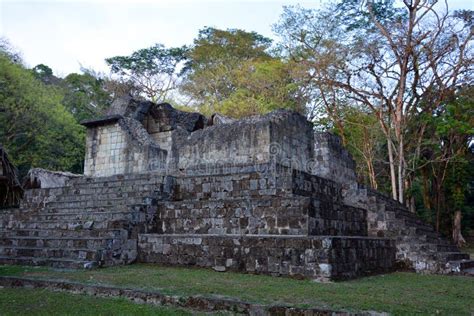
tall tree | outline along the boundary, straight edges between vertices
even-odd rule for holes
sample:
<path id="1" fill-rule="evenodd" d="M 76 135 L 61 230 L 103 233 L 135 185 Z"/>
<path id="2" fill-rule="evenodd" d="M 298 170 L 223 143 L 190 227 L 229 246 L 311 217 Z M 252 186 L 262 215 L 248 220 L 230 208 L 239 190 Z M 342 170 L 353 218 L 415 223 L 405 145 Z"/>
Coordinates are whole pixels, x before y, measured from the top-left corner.
<path id="1" fill-rule="evenodd" d="M 61 103 L 63 96 L 60 90 L 55 87 L 47 86 L 34 77 L 33 73 L 21 65 L 13 62 L 8 57 L 0 55 L 0 142 L 8 150 L 10 157 L 18 167 L 23 175 L 32 167 L 41 167 L 56 170 L 68 170 L 74 172 L 81 172 L 84 155 L 84 130 Z"/>
<path id="2" fill-rule="evenodd" d="M 140 94 L 154 102 L 163 101 L 167 99 L 172 91 L 177 88 L 178 73 L 185 57 L 186 47 L 172 48 L 166 48 L 159 43 L 154 46 L 136 51 L 129 56 L 117 56 L 106 59 L 107 64 L 111 67 L 111 71 L 115 74 L 123 81 L 139 89 Z"/>
<path id="3" fill-rule="evenodd" d="M 305 102 L 299 102 L 297 86 L 292 79 L 292 65 L 273 56 L 269 52 L 271 40 L 257 33 L 234 29 L 223 30 L 212 28 L 206 28 L 201 31 L 187 55 L 188 60 L 182 74 L 184 78 L 181 91 L 193 100 L 192 105 L 199 106 L 202 112 L 209 113 L 217 111 L 235 117 L 239 117 L 266 112 L 281 107 L 303 110 L 301 106 Z"/>
<path id="4" fill-rule="evenodd" d="M 282 37 L 282 46 L 290 58 L 299 62 L 307 67 L 306 80 L 312 88 L 313 93 L 323 99 L 326 108 L 334 108 L 341 99 L 350 100 L 359 107 L 364 108 L 377 118 L 386 138 L 391 181 L 392 197 L 405 203 L 405 189 L 412 181 L 419 160 L 421 143 L 427 127 L 421 120 L 416 130 L 412 130 L 410 143 L 406 141 L 407 134 L 422 113 L 430 113 L 453 96 L 458 86 L 471 80 L 473 60 L 472 47 L 472 11 L 455 12 L 443 11 L 437 8 L 437 1 L 419 0 L 405 0 L 399 8 L 392 1 L 358 0 L 344 0 L 338 5 L 317 11 L 293 7 L 286 8 L 281 20 L 275 29 Z"/>
<path id="5" fill-rule="evenodd" d="M 112 98 L 109 92 L 105 88 L 105 80 L 89 72 L 85 71 L 83 74 L 71 73 L 64 78 L 62 85 L 64 88 L 64 95 L 63 104 L 74 116 L 78 122 L 86 119 L 90 119 L 102 115 L 112 102 Z"/>
<path id="6" fill-rule="evenodd" d="M 473 178 L 472 164 L 474 160 L 473 144 L 474 126 L 474 87 L 468 87 L 457 91 L 455 99 L 441 105 L 432 115 L 426 115 L 424 119 L 427 131 L 427 135 L 421 145 L 420 169 L 419 171 L 422 182 L 423 203 L 426 210 L 432 212 L 437 230 L 441 230 L 442 226 L 450 226 L 451 220 L 453 224 L 453 239 L 457 244 L 462 244 L 463 238 L 461 232 L 461 216 L 469 211 L 466 207 L 466 200 L 469 183 Z"/>

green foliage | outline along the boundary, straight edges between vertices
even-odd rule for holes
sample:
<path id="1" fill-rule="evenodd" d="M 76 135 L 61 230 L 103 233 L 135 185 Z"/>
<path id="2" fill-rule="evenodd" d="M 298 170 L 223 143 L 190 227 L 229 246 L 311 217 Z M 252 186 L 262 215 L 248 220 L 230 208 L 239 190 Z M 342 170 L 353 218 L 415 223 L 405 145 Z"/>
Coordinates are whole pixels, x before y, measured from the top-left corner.
<path id="1" fill-rule="evenodd" d="M 83 74 L 72 73 L 65 77 L 62 83 L 64 90 L 64 95 L 63 104 L 74 116 L 78 122 L 87 119 L 95 118 L 104 114 L 105 110 L 109 107 L 112 101 L 109 93 L 104 88 L 104 80 L 96 77 L 87 72 Z"/>
<path id="2" fill-rule="evenodd" d="M 446 185 L 444 186 L 445 194 L 447 198 L 446 207 L 448 209 L 461 211 L 463 215 L 463 227 L 465 231 L 474 230 L 474 204 L 471 203 L 474 198 L 474 146 L 473 142 L 474 132 L 474 87 L 470 87 L 462 90 L 454 101 L 447 104 L 445 112 L 442 116 L 437 118 L 436 133 L 443 141 L 451 142 L 451 146 L 450 150 L 454 151 L 447 173 Z"/>
<path id="3" fill-rule="evenodd" d="M 179 65 L 185 60 L 186 47 L 170 48 L 165 48 L 161 43 L 154 46 L 136 51 L 129 56 L 117 56 L 106 59 L 107 64 L 111 67 L 111 71 L 125 81 L 131 83 L 139 89 L 138 93 L 145 96 L 154 102 L 163 101 L 167 98 L 169 93 L 176 88 L 176 77 Z"/>
<path id="4" fill-rule="evenodd" d="M 452 224 L 451 216 L 454 211 L 461 211 L 463 215 L 462 227 L 466 230 L 472 229 L 474 220 L 474 206 L 472 202 L 473 193 L 472 186 L 474 175 L 474 155 L 472 145 L 474 130 L 474 88 L 468 87 L 459 90 L 453 99 L 443 104 L 432 113 L 427 113 L 422 116 L 422 120 L 426 125 L 427 130 L 420 149 L 422 154 L 419 163 L 423 168 L 416 175 L 420 178 L 415 181 L 418 185 L 413 188 L 414 194 L 419 198 L 424 195 L 424 200 L 417 203 L 419 213 L 435 222 L 436 216 L 440 214 L 440 229 L 449 234 Z"/>
<path id="5" fill-rule="evenodd" d="M 260 59 L 267 60 L 271 58 L 267 51 L 271 44 L 271 40 L 255 32 L 248 32 L 237 29 L 220 30 L 215 28 L 208 27 L 199 31 L 198 37 L 194 40 L 194 45 L 187 55 L 188 57 L 184 71 L 189 71 L 196 72 L 200 70 L 206 71 L 208 67 L 213 67 L 223 62 L 229 62 L 235 65 L 243 61 L 248 60 Z"/>
<path id="6" fill-rule="evenodd" d="M 53 73 L 52 69 L 48 66 L 43 64 L 38 64 L 40 65 L 35 66 L 32 70 L 36 77 L 36 78 L 41 80 L 42 78 L 52 76 L 53 74 Z"/>
<path id="7" fill-rule="evenodd" d="M 187 54 L 188 60 L 183 72 L 184 80 L 182 91 L 189 96 L 205 115 L 217 112 L 236 118 L 255 114 L 265 113 L 278 108 L 288 108 L 303 111 L 303 103 L 298 98 L 298 86 L 293 82 L 291 74 L 293 65 L 272 56 L 268 51 L 272 41 L 256 33 L 233 29 L 223 30 L 212 28 L 206 28 L 200 32 L 192 47 Z"/>
<path id="8" fill-rule="evenodd" d="M 378 21 L 383 24 L 406 18 L 406 12 L 401 8 L 395 6 L 395 0 L 341 0 L 336 6 L 336 14 L 341 21 L 342 25 L 344 25 L 347 31 L 351 31 L 356 30 L 364 32 L 366 30 L 375 27 L 368 11 L 364 9 L 368 4 L 372 6 L 373 13 Z"/>
<path id="9" fill-rule="evenodd" d="M 31 70 L 35 78 L 47 85 L 56 86 L 60 88 L 62 83 L 62 79 L 55 76 L 54 75 L 52 70 L 49 66 L 42 64 L 40 64 L 31 69 Z"/>
<path id="10" fill-rule="evenodd" d="M 77 172 L 82 171 L 82 162 L 84 154 L 84 130 L 62 104 L 63 96 L 60 90 L 55 87 L 45 85 L 35 78 L 31 72 L 20 65 L 13 63 L 6 57 L 0 55 L 0 141 L 8 151 L 11 158 L 23 175 L 30 167 L 41 167 L 56 170 L 67 170 Z"/>

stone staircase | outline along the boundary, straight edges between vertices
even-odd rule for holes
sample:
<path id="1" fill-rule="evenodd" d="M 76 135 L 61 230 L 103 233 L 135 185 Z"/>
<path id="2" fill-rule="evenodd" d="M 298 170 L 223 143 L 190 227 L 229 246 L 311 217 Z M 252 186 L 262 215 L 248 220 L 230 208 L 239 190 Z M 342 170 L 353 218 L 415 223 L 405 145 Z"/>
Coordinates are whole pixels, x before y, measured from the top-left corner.
<path id="1" fill-rule="evenodd" d="M 22 204 L 19 209 L 13 209 L 2 212 L 0 216 L 0 263 L 36 265 L 47 265 L 60 268 L 87 268 L 130 263 L 134 261 L 137 255 L 137 240 L 139 232 L 146 232 L 147 214 L 154 198 L 165 199 L 165 191 L 172 186 L 166 187 L 166 181 L 173 181 L 168 177 L 152 174 L 125 176 L 118 176 L 99 178 L 78 178 L 70 180 L 65 187 L 57 188 L 28 190 Z"/>
<path id="2" fill-rule="evenodd" d="M 468 254 L 462 252 L 447 238 L 438 233 L 432 225 L 426 223 L 415 214 L 409 212 L 406 207 L 395 201 L 378 193 L 369 191 L 369 210 L 372 210 L 372 214 L 379 219 L 379 227 L 369 227 L 369 232 L 373 235 L 383 236 L 395 238 L 397 242 L 397 261 L 401 267 L 406 268 L 413 269 L 418 272 L 427 273 L 458 274 L 474 275 L 474 262 Z M 374 219 L 371 223 L 378 223 Z"/>
<path id="3" fill-rule="evenodd" d="M 400 261 L 410 260 L 415 270 L 420 272 L 425 271 L 431 271 L 439 273 L 451 273 L 474 274 L 474 260 L 470 259 L 469 255 L 460 251 L 451 241 L 435 231 L 431 225 L 425 223 L 414 214 L 402 210 L 397 212 L 396 216 L 401 222 L 398 228 L 401 233 L 397 238 L 397 259 Z"/>
<path id="4" fill-rule="evenodd" d="M 310 277 L 349 278 L 366 274 L 372 270 L 389 271 L 395 258 L 401 267 L 414 269 L 421 272 L 473 274 L 474 261 L 397 202 L 377 193 L 365 192 L 368 203 L 364 205 L 346 204 L 341 194 L 341 186 L 330 180 L 283 168 L 277 172 L 271 170 L 267 173 L 251 170 L 211 175 L 181 175 L 176 178 L 159 174 L 139 174 L 94 178 L 80 177 L 69 180 L 64 187 L 28 190 L 19 209 L 2 210 L 0 214 L 0 263 L 36 265 L 47 265 L 60 268 L 87 268 L 131 263 L 136 260 L 174 264 L 184 257 L 193 262 L 192 256 L 202 256 L 199 264 L 203 266 L 277 274 L 302 274 Z M 245 253 L 249 247 L 255 249 L 251 254 Z M 235 251 L 240 253 L 234 257 L 230 254 Z M 355 263 L 359 270 L 352 269 Z"/>
<path id="5" fill-rule="evenodd" d="M 183 175 L 176 178 L 176 189 L 172 200 L 157 202 L 157 212 L 149 233 L 139 235 L 139 261 L 167 265 L 194 266 L 212 268 L 217 271 L 231 271 L 310 278 L 321 281 L 347 279 L 369 274 L 391 272 L 395 261 L 395 244 L 392 239 L 367 237 L 366 212 L 361 209 L 343 205 L 340 186 L 330 180 L 319 178 L 280 166 L 273 170 L 269 168 L 254 168 L 269 171 L 248 170 L 228 173 Z"/>

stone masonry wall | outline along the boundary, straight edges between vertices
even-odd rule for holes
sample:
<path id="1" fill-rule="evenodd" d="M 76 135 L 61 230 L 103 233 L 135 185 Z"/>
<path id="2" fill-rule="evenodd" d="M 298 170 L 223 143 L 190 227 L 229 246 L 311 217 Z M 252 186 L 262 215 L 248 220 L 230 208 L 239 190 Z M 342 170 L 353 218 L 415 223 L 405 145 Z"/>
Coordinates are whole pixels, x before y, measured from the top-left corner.
<path id="1" fill-rule="evenodd" d="M 280 165 L 264 164 L 257 166 L 248 166 L 247 172 L 231 173 L 218 175 L 188 176 L 178 177 L 175 199 L 181 201 L 160 205 L 160 221 L 157 226 L 159 232 L 170 233 L 225 233 L 282 234 L 336 235 L 359 236 L 367 236 L 367 228 L 366 213 L 364 209 L 342 205 L 341 186 L 331 181 L 299 171 L 295 171 Z"/>
<path id="2" fill-rule="evenodd" d="M 123 119 L 112 123 L 88 128 L 86 139 L 86 153 L 84 171 L 85 176 L 93 176 L 100 177 L 118 174 L 123 174 L 138 173 L 148 171 L 154 171 L 166 168 L 166 160 L 167 152 L 154 143 L 150 136 L 139 129 L 145 129 L 132 119 Z"/>
<path id="3" fill-rule="evenodd" d="M 267 162 L 271 159 L 269 150 L 270 142 L 270 121 L 264 121 L 259 124 L 243 121 L 238 122 L 224 125 L 217 125 L 193 132 L 188 136 L 176 139 L 176 147 L 178 151 L 175 155 L 176 159 L 175 161 L 177 169 L 182 170 L 189 168 L 194 168 L 201 165 L 226 164 L 247 164 Z"/>
<path id="4" fill-rule="evenodd" d="M 198 234 L 254 234 L 265 235 L 272 234 L 295 235 L 308 235 L 308 214 L 310 210 L 310 199 L 305 197 L 295 197 L 289 198 L 277 197 L 258 197 L 251 198 L 220 200 L 190 201 L 167 202 L 159 204 L 156 222 L 156 233 L 173 234 L 181 234 L 185 233 Z"/>
<path id="5" fill-rule="evenodd" d="M 312 143 L 311 124 L 301 115 L 293 112 L 283 111 L 277 111 L 266 115 L 248 118 L 226 124 L 213 125 L 193 132 L 189 134 L 181 133 L 174 134 L 172 155 L 174 159 L 175 169 L 181 171 L 188 169 L 198 169 L 204 166 L 227 165 L 246 165 L 267 163 L 272 162 L 302 170 L 307 162 L 312 159 Z"/>
<path id="6" fill-rule="evenodd" d="M 123 132 L 118 123 L 110 125 L 100 126 L 92 129 L 88 129 L 86 140 L 86 153 L 84 169 L 84 175 L 105 176 L 124 172 L 127 163 L 124 159 L 128 144 L 125 133 Z"/>
<path id="7" fill-rule="evenodd" d="M 367 236 L 367 212 L 364 208 L 355 207 L 344 204 L 342 194 L 342 185 L 333 181 L 326 179 L 297 170 L 291 171 L 291 187 L 293 194 L 311 197 L 311 205 L 309 214 L 308 229 L 310 235 L 336 235 L 359 236 Z"/>
<path id="8" fill-rule="evenodd" d="M 242 271 L 260 274 L 282 275 L 311 278 L 322 280 L 352 278 L 366 274 L 385 272 L 392 270 L 395 253 L 394 242 L 387 239 L 370 239 L 359 237 L 327 237 L 283 236 L 229 235 L 225 236 L 209 235 L 173 235 L 143 234 L 139 237 L 139 262 L 154 262 L 160 264 L 205 267 L 213 268 L 219 271 Z"/>
<path id="9" fill-rule="evenodd" d="M 326 132 L 314 132 L 314 158 L 315 164 L 311 171 L 312 174 L 329 179 L 341 184 L 347 188 L 357 185 L 357 177 L 355 173 L 355 162 L 350 154 L 342 145 L 339 137 Z"/>
<path id="10" fill-rule="evenodd" d="M 313 143 L 312 134 L 313 126 L 302 116 L 296 113 L 283 111 L 274 113 L 275 118 L 271 120 L 270 133 L 270 153 L 273 161 L 283 166 L 286 166 L 296 170 L 307 171 L 313 160 Z"/>

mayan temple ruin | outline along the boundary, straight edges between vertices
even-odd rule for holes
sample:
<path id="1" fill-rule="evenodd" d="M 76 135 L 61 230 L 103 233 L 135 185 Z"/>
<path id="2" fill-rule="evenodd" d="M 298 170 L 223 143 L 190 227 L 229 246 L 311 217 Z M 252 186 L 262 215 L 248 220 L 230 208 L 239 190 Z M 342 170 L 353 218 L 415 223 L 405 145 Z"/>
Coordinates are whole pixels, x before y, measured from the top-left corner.
<path id="1" fill-rule="evenodd" d="M 140 262 L 211 268 L 216 270 L 300 277 L 323 281 L 345 279 L 403 269 L 434 273 L 473 273 L 474 261 L 396 201 L 357 183 L 354 161 L 337 136 L 327 133 L 315 132 L 311 123 L 303 116 L 295 112 L 280 110 L 265 115 L 236 120 L 216 115 L 208 119 L 200 114 L 179 111 L 168 105 L 129 99 L 116 100 L 107 116 L 82 123 L 87 129 L 84 176 L 34 169 L 30 172 L 25 193 L 19 207 L 3 210 L 0 214 L 0 263 L 35 265 L 47 265 L 60 268 L 89 268 Z"/>

